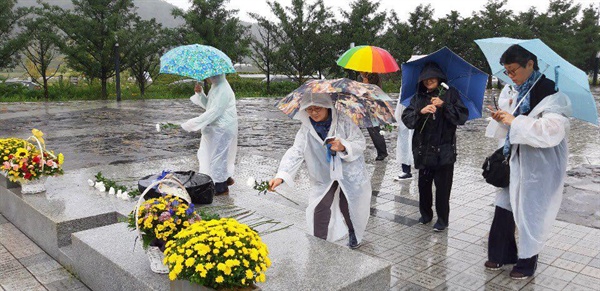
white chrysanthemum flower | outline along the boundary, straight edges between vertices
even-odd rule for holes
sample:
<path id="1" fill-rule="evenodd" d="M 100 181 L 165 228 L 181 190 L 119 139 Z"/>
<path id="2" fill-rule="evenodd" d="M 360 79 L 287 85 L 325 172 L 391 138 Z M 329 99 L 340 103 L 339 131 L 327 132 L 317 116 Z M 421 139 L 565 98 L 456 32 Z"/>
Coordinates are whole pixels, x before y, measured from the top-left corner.
<path id="1" fill-rule="evenodd" d="M 109 195 L 115 195 L 115 189 L 112 187 L 111 186 L 108 192 Z"/>
<path id="2" fill-rule="evenodd" d="M 101 187 L 97 188 L 100 192 L 105 192 L 106 190 L 105 186 L 103 184 Z"/>
<path id="3" fill-rule="evenodd" d="M 160 123 L 157 123 L 156 126 L 156 130 L 157 132 L 161 132 L 161 127 Z"/>
<path id="4" fill-rule="evenodd" d="M 89 178 L 87 182 L 90 187 L 94 187 L 95 183 L 96 182 L 90 179 Z"/>
<path id="5" fill-rule="evenodd" d="M 130 199 L 130 198 L 127 192 L 123 192 L 121 196 L 121 199 L 125 201 L 129 201 Z"/>
<path id="6" fill-rule="evenodd" d="M 116 194 L 117 197 L 121 197 L 119 196 L 122 195 L 122 190 L 119 189 Z"/>
<path id="7" fill-rule="evenodd" d="M 382 130 L 381 129 L 379 133 L 381 134 L 379 135 L 385 136 L 386 135 L 386 131 Z"/>
<path id="8" fill-rule="evenodd" d="M 449 89 L 449 87 L 446 83 L 442 82 L 441 85 L 443 87 L 447 90 Z"/>
<path id="9" fill-rule="evenodd" d="M 252 177 L 249 177 L 247 181 L 247 185 L 250 187 L 254 187 L 255 185 L 256 180 Z"/>
<path id="10" fill-rule="evenodd" d="M 98 190 L 102 189 L 100 188 L 105 188 L 105 186 L 103 182 L 96 182 L 94 187 Z"/>

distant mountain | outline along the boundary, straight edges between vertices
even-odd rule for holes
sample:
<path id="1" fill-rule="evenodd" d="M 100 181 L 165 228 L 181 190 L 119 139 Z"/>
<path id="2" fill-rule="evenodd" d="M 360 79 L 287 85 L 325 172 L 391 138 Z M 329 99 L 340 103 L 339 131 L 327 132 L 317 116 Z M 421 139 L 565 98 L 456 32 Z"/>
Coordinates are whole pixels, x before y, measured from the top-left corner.
<path id="1" fill-rule="evenodd" d="M 165 27 L 170 28 L 176 27 L 181 25 L 185 22 L 180 18 L 175 19 L 171 14 L 171 11 L 177 7 L 162 0 L 135 0 L 133 1 L 137 9 L 138 15 L 143 19 L 147 20 L 154 18 Z M 71 0 L 45 0 L 45 2 L 65 9 L 72 9 L 73 5 Z M 24 7 L 39 6 L 36 0 L 17 0 L 17 7 Z"/>

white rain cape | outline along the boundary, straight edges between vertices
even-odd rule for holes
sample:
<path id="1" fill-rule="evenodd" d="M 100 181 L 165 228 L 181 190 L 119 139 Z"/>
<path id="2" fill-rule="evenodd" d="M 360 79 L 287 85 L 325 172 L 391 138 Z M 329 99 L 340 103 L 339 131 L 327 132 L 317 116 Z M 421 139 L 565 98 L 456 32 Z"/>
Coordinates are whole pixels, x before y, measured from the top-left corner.
<path id="1" fill-rule="evenodd" d="M 496 206 L 512 211 L 518 231 L 518 258 L 529 258 L 540 253 L 551 232 L 553 223 L 559 210 L 562 199 L 564 182 L 568 160 L 568 153 L 567 136 L 569 129 L 569 117 L 572 113 L 570 100 L 565 94 L 558 92 L 544 98 L 527 116 L 521 115 L 515 118 L 510 127 L 510 140 L 512 144 L 510 162 L 510 184 L 508 188 L 503 188 L 496 198 Z"/>
<path id="2" fill-rule="evenodd" d="M 399 167 L 402 164 L 409 165 L 413 166 L 412 140 L 414 130 L 408 129 L 402 121 L 401 117 L 403 112 L 406 107 L 401 104 L 400 99 L 402 97 L 398 97 L 397 105 L 395 111 L 395 117 L 398 123 L 398 132 L 396 152 L 396 161 Z"/>
<path id="3" fill-rule="evenodd" d="M 201 130 L 202 135 L 199 148 L 197 154 L 199 162 L 199 172 L 210 176 L 215 183 L 225 182 L 229 177 L 233 176 L 235 159 L 237 151 L 238 124 L 235 97 L 235 95 L 224 75 L 219 75 L 210 78 L 212 83 L 208 96 L 203 93 L 193 95 L 190 99 L 193 103 L 207 110 L 198 117 L 190 119 L 181 125 L 184 130 L 189 131 L 196 131 Z"/>
<path id="4" fill-rule="evenodd" d="M 359 127 L 346 116 L 332 109 L 332 121 L 328 136 L 334 136 L 340 139 L 346 149 L 345 153 L 339 152 L 333 157 L 331 163 L 327 163 L 327 151 L 323 141 L 318 135 L 314 129 L 305 110 L 309 106 L 317 106 L 327 108 L 334 108 L 330 96 L 314 94 L 312 98 L 305 98 L 300 104 L 300 109 L 294 117 L 302 122 L 301 128 L 297 132 L 293 146 L 287 150 L 281 161 L 276 178 L 280 178 L 291 187 L 295 185 L 294 178 L 303 161 L 306 161 L 311 187 L 306 215 L 309 233 L 314 234 L 314 210 L 330 188 L 336 179 L 347 199 L 351 221 L 355 230 L 356 239 L 361 242 L 370 213 L 371 188 L 370 177 L 366 169 L 363 153 L 366 147 L 364 137 Z M 331 208 L 331 218 L 329 223 L 327 240 L 336 241 L 349 233 L 339 206 L 339 190 L 337 190 Z"/>

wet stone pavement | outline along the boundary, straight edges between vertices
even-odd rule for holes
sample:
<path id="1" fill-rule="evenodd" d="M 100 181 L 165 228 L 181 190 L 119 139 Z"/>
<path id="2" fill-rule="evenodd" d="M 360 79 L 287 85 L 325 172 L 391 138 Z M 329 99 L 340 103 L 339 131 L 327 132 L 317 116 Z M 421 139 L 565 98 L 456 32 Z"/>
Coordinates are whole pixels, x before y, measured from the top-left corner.
<path id="1" fill-rule="evenodd" d="M 483 267 L 486 257 L 487 234 L 493 214 L 493 202 L 497 189 L 482 181 L 480 167 L 485 157 L 496 148 L 497 141 L 483 137 L 486 119 L 471 120 L 458 130 L 458 154 L 451 200 L 450 227 L 443 233 L 433 233 L 430 225 L 418 225 L 418 196 L 415 179 L 399 182 L 392 180 L 400 171 L 395 159 L 396 132 L 385 135 L 390 156 L 383 162 L 375 161 L 375 150 L 365 129 L 367 144 L 365 155 L 372 178 L 373 194 L 371 204 L 371 215 L 364 244 L 359 251 L 393 262 L 391 290 L 595 290 L 600 284 L 600 155 L 600 133 L 598 128 L 573 119 L 569 136 L 570 153 L 568 175 L 562 207 L 551 237 L 540 256 L 538 270 L 534 278 L 518 281 L 509 279 L 510 266 L 496 272 L 486 271 Z M 0 103 L 0 137 L 16 136 L 24 138 L 30 135 L 31 127 L 44 131 L 49 148 L 66 154 L 65 171 L 76 171 L 81 168 L 183 158 L 194 161 L 201 134 L 174 130 L 155 132 L 156 122 L 180 123 L 199 114 L 200 110 L 186 99 L 174 100 L 126 101 L 120 103 L 104 101 L 53 103 Z M 299 123 L 288 118 L 272 105 L 277 101 L 271 98 L 245 98 L 238 100 L 239 129 L 238 152 L 235 177 L 239 182 L 231 188 L 232 196 L 254 195 L 259 201 L 264 198 L 301 211 L 306 207 L 308 185 L 305 167 L 298 174 L 299 188 L 282 191 L 301 205 L 297 206 L 276 195 L 257 196 L 256 192 L 243 184 L 248 177 L 267 180 L 275 174 L 280 158 L 293 142 Z M 7 226 L 18 232 L 9 222 L 4 222 L 0 239 L 0 266 L 11 264 L 10 255 L 18 260 L 15 254 L 23 250 L 10 250 L 2 241 Z M 304 217 L 295 215 L 288 222 L 305 229 Z M 0 268 L 0 287 L 8 290 L 28 288 L 5 287 L 3 272 L 4 268 Z M 38 279 L 39 288 L 52 289 Z M 600 100 L 600 91 L 595 91 L 596 101 Z M 497 95 L 499 91 L 491 91 L 487 94 Z M 105 173 L 115 177 L 119 173 Z"/>

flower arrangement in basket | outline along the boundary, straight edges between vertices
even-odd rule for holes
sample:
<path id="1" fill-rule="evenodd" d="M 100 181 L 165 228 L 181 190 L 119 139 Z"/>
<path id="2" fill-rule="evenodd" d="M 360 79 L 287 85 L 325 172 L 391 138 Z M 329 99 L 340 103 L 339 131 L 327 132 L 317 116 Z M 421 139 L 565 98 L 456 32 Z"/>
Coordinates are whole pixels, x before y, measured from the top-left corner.
<path id="1" fill-rule="evenodd" d="M 62 165 L 64 161 L 64 156 L 60 153 L 56 156 L 53 151 L 48 151 L 45 146 L 45 142 L 42 137 L 44 133 L 34 128 L 32 132 L 33 135 L 26 140 L 18 139 L 14 138 L 4 139 L 0 141 L 0 145 L 2 148 L 2 165 L 0 169 L 6 173 L 8 178 L 13 182 L 17 181 L 21 183 L 38 179 L 44 176 L 55 176 L 63 174 Z"/>
<path id="2" fill-rule="evenodd" d="M 232 218 L 222 218 L 218 220 L 204 220 L 193 224 L 175 235 L 173 240 L 166 243 L 164 263 L 169 267 L 169 279 L 173 281 L 177 279 L 189 281 L 200 285 L 217 289 L 226 288 L 246 287 L 251 286 L 256 282 L 265 282 L 265 272 L 271 264 L 268 254 L 267 246 L 263 243 L 256 231 Z"/>
<path id="3" fill-rule="evenodd" d="M 178 232 L 195 222 L 200 220 L 200 216 L 195 212 L 193 203 L 187 204 L 182 198 L 171 195 L 166 195 L 161 197 L 145 200 L 138 209 L 136 218 L 134 210 L 130 213 L 127 221 L 130 229 L 136 230 L 136 219 L 141 237 L 143 248 L 147 249 L 150 245 L 157 246 L 162 249 L 165 242 L 171 239 Z"/>

